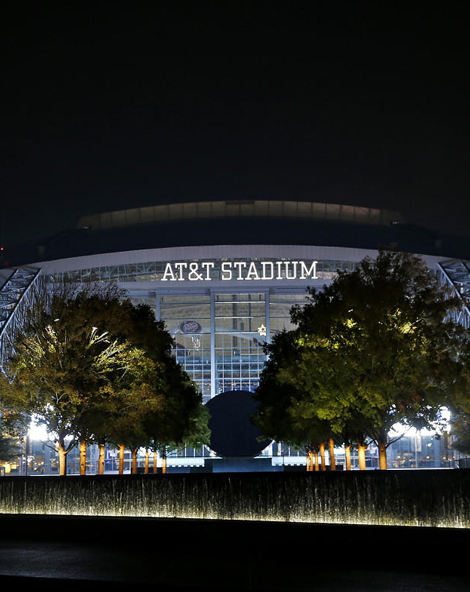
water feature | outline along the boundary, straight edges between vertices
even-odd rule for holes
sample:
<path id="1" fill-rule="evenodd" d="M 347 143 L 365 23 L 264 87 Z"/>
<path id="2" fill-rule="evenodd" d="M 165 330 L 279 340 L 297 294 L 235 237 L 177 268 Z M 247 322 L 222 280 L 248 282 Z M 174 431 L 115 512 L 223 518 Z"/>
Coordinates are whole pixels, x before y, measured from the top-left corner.
<path id="1" fill-rule="evenodd" d="M 470 470 L 423 470 L 418 471 L 389 471 L 305 473 L 247 473 L 79 476 L 59 477 L 0 477 L 0 514 L 22 514 L 86 516 L 204 519 L 314 523 L 445 527 L 470 529 Z"/>

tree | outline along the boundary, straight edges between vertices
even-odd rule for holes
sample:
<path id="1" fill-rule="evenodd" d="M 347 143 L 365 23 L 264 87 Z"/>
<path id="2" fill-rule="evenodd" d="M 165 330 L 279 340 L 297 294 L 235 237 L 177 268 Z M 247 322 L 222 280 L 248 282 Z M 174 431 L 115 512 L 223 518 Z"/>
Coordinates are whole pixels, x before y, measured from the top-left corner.
<path id="1" fill-rule="evenodd" d="M 461 306 L 460 300 L 441 285 L 419 257 L 382 249 L 376 259 L 364 258 L 353 272 L 339 272 L 331 284 L 320 291 L 311 288 L 306 305 L 294 307 L 291 314 L 292 322 L 298 326 L 285 337 L 276 336 L 266 351 L 277 361 L 276 382 L 293 386 L 302 402 L 297 411 L 304 419 L 315 418 L 328 421 L 334 433 L 340 434 L 360 418 L 361 431 L 378 445 L 380 457 L 380 469 L 386 469 L 386 449 L 390 444 L 389 433 L 394 423 L 421 428 L 430 426 L 439 419 L 440 408 L 463 390 L 469 379 L 465 364 L 468 348 L 468 336 L 463 328 L 451 320 L 451 313 Z M 276 342 L 290 343 L 289 353 Z"/>
<path id="2" fill-rule="evenodd" d="M 127 369 L 124 374 L 120 374 L 107 381 L 99 390 L 92 395 L 85 411 L 80 418 L 82 438 L 85 432 L 91 441 L 95 442 L 100 447 L 99 474 L 104 473 L 104 448 L 107 443 L 112 443 L 119 448 L 122 462 L 124 448 L 130 448 L 133 459 L 133 472 L 138 471 L 136 462 L 138 449 L 146 443 L 146 436 L 144 426 L 146 415 L 159 410 L 163 407 L 163 392 L 162 385 L 164 378 L 158 367 L 142 348 L 133 348 L 127 355 Z M 120 473 L 124 467 L 120 462 Z"/>
<path id="3" fill-rule="evenodd" d="M 163 472 L 166 472 L 166 458 L 169 450 L 181 449 L 185 446 L 196 447 L 210 443 L 210 431 L 208 425 L 209 415 L 207 407 L 202 402 L 202 397 L 196 386 L 173 357 L 168 363 L 166 368 L 168 379 L 164 394 L 163 408 L 148 415 L 145 421 L 145 431 L 148 436 L 149 448 L 156 452 L 160 453 L 163 459 Z"/>
<path id="4" fill-rule="evenodd" d="M 307 471 L 319 470 L 318 456 L 321 456 L 321 470 L 325 470 L 325 443 L 331 441 L 332 431 L 328 422 L 309 412 L 305 413 L 305 398 L 299 386 L 295 381 L 283 379 L 283 369 L 293 365 L 299 353 L 299 344 L 293 339 L 294 333 L 285 331 L 278 334 L 273 341 L 267 348 L 270 354 L 260 378 L 260 383 L 253 396 L 258 405 L 256 414 L 252 419 L 254 424 L 259 428 L 264 438 L 269 438 L 275 441 L 284 443 L 306 454 L 307 460 Z"/>
<path id="5" fill-rule="evenodd" d="M 452 415 L 451 420 L 451 425 L 453 440 L 453 447 L 460 452 L 467 455 L 470 455 L 470 414 L 463 411 L 461 411 Z"/>
<path id="6" fill-rule="evenodd" d="M 85 441 L 90 437 L 91 415 L 98 395 L 112 391 L 124 375 L 135 376 L 135 361 L 144 355 L 129 341 L 111 337 L 105 326 L 110 323 L 109 312 L 117 309 L 121 295 L 111 286 L 78 288 L 64 284 L 50 291 L 45 288 L 37 292 L 12 342 L 12 353 L 6 368 L 6 375 L 2 375 L 2 399 L 5 406 L 35 417 L 56 439 L 61 475 L 66 475 L 66 456 L 79 440 Z"/>
<path id="7" fill-rule="evenodd" d="M 101 327 L 94 326 L 95 318 L 91 318 L 86 314 L 88 301 L 103 300 L 111 296 L 104 291 L 100 294 L 90 294 L 85 290 L 79 293 L 59 290 L 51 294 L 46 306 L 43 297 L 32 302 L 29 315 L 14 340 L 14 352 L 8 363 L 7 376 L 3 377 L 2 393 L 4 405 L 35 417 L 55 437 L 61 475 L 66 475 L 66 456 L 79 440 L 85 437 L 86 425 L 83 419 L 90 406 L 93 396 L 108 384 L 111 376 L 124 374 L 129 368 L 129 362 L 133 357 L 135 347 L 127 342 L 109 339 L 107 332 L 102 329 L 107 319 L 101 318 Z"/>
<path id="8" fill-rule="evenodd" d="M 64 283 L 49 289 L 43 285 L 35 293 L 11 342 L 12 352 L 2 384 L 3 404 L 37 418 L 56 438 L 60 461 L 60 475 L 66 474 L 66 455 L 80 441 L 81 473 L 85 472 L 87 443 L 94 441 L 100 446 L 100 473 L 103 466 L 102 451 L 106 442 L 114 442 L 119 448 L 130 447 L 133 455 L 135 472 L 137 449 L 154 441 L 155 429 L 150 437 L 147 430 L 151 422 L 159 424 L 159 437 L 166 445 L 191 440 L 207 441 L 207 417 L 204 425 L 204 411 L 200 395 L 186 373 L 172 355 L 172 339 L 162 322 L 156 320 L 153 310 L 144 304 L 136 306 L 113 285 L 80 286 Z"/>
<path id="9" fill-rule="evenodd" d="M 366 470 L 366 450 L 370 441 L 365 425 L 367 421 L 364 417 L 353 411 L 348 414 L 348 419 L 344 421 L 343 427 L 338 436 L 345 450 L 345 460 L 346 470 L 351 470 L 351 451 L 357 448 L 359 469 Z"/>
<path id="10" fill-rule="evenodd" d="M 111 418 L 105 418 L 100 436 L 105 437 L 119 446 L 121 459 L 124 448 L 130 448 L 133 458 L 133 471 L 136 472 L 136 455 L 139 448 L 158 450 L 165 456 L 168 449 L 180 448 L 185 445 L 195 446 L 209 442 L 208 414 L 196 386 L 172 354 L 173 342 L 162 321 L 157 321 L 153 312 L 148 306 L 140 305 L 126 308 L 126 313 L 132 321 L 125 324 L 118 320 L 120 315 L 113 315 L 117 322 L 110 329 L 116 336 L 130 340 L 146 353 L 145 362 L 138 367 L 139 372 L 129 388 L 122 380 L 119 389 L 112 398 L 110 408 L 105 402 L 104 409 L 111 410 Z M 122 459 L 119 466 L 122 473 Z"/>
<path id="11" fill-rule="evenodd" d="M 21 453 L 23 431 L 16 421 L 12 421 L 12 417 L 0 417 L 0 464 L 12 461 L 18 458 Z"/>

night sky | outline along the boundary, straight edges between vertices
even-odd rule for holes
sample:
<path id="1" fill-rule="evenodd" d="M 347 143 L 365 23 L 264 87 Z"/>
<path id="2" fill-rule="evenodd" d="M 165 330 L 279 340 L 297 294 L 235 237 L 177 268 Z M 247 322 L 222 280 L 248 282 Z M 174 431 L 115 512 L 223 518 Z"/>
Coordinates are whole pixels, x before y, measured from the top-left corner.
<path id="1" fill-rule="evenodd" d="M 464 2 L 397 3 L 393 2 L 235 1 L 27 2 L 2 2 L 0 75 L 1 79 L 0 179 L 2 242 L 6 245 L 75 227 L 80 215 L 163 203 L 211 199 L 292 199 L 398 209 L 408 221 L 470 237 L 469 62 L 468 19 L 463 16 Z"/>

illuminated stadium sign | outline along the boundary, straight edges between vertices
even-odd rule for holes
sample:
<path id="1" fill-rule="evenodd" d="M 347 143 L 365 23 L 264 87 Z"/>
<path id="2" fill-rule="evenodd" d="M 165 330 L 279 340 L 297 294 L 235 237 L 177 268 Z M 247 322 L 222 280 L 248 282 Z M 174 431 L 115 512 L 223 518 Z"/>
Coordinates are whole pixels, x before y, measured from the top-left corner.
<path id="1" fill-rule="evenodd" d="M 317 279 L 317 261 L 291 260 L 259 260 L 253 261 L 241 260 L 216 261 L 167 262 L 161 281 L 211 281 L 215 279 L 225 281 L 235 280 L 240 281 L 281 280 L 302 280 Z"/>

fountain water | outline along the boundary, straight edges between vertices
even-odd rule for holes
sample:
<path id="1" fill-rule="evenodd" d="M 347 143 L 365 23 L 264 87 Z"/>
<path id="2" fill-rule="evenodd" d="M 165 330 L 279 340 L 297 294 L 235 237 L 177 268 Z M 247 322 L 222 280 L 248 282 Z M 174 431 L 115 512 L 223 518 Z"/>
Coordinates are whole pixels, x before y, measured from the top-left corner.
<path id="1" fill-rule="evenodd" d="M 5 477 L 0 479 L 0 514 L 13 514 L 161 518 L 207 519 L 285 522 L 462 528 L 470 528 L 470 470 L 423 470 L 419 471 L 392 471 L 305 473 L 232 473 L 198 474 L 76 476 L 68 477 Z"/>

